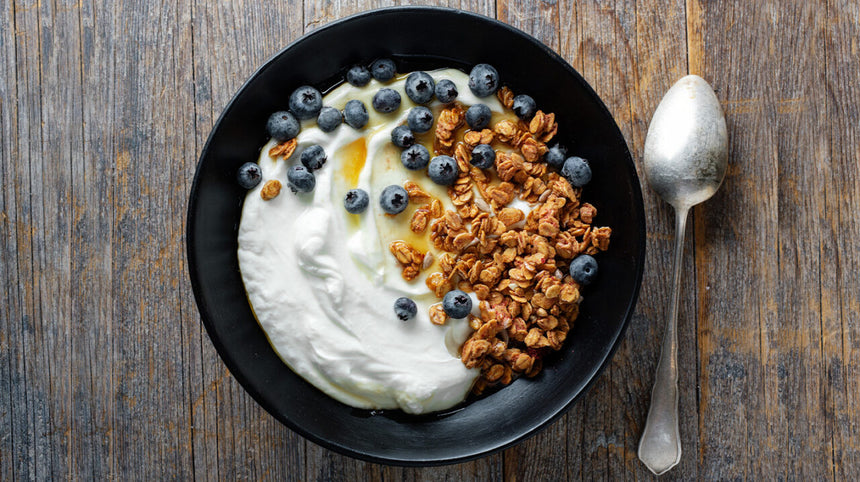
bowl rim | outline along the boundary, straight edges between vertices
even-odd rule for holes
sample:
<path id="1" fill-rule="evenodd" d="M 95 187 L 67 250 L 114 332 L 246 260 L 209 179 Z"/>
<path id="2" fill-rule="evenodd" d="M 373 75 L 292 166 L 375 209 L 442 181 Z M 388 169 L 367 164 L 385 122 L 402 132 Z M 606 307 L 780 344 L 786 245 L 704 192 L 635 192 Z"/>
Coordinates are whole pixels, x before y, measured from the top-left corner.
<path id="1" fill-rule="evenodd" d="M 227 103 L 213 124 L 196 163 L 194 176 L 188 195 L 185 231 L 186 237 L 186 264 L 195 300 L 202 322 L 217 353 L 237 382 L 268 414 L 301 436 L 321 446 L 343 455 L 378 464 L 417 467 L 463 463 L 497 453 L 531 438 L 569 411 L 574 404 L 587 393 L 610 363 L 621 343 L 633 316 L 640 292 L 644 271 L 646 251 L 646 222 L 641 186 L 632 155 L 622 132 L 608 108 L 591 86 L 561 55 L 531 35 L 498 19 L 474 12 L 439 6 L 392 6 L 363 11 L 331 21 L 300 36 L 271 56 L 246 79 Z M 271 67 L 288 51 L 306 40 L 321 35 L 344 24 L 382 13 L 401 13 L 418 14 L 427 12 L 438 12 L 469 17 L 481 22 L 488 22 L 532 44 L 573 76 L 601 110 L 611 119 L 616 136 L 623 145 L 628 175 L 634 180 L 631 184 L 633 198 L 640 201 L 633 206 L 641 220 L 636 233 L 642 241 L 638 246 L 634 288 L 624 312 L 624 317 L 607 353 L 601 363 L 594 368 L 580 391 L 554 413 L 549 413 L 526 431 L 515 435 L 489 449 L 449 458 L 392 458 L 366 453 L 316 435 L 282 414 L 250 383 L 219 337 L 213 336 L 216 332 L 211 316 L 212 308 L 203 297 L 201 280 L 198 276 L 197 245 L 195 234 L 197 203 L 203 161 L 207 157 L 216 132 L 224 119 L 234 109 L 238 99 L 255 79 Z"/>

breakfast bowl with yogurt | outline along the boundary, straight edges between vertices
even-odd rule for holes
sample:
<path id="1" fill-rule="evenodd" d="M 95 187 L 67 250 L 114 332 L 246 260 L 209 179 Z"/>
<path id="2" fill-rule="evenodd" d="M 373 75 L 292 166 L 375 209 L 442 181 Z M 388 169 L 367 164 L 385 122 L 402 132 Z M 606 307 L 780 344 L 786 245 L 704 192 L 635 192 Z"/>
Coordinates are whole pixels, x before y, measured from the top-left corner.
<path id="1" fill-rule="evenodd" d="M 351 17 L 308 35 L 270 61 L 248 81 L 219 119 L 201 156 L 189 205 L 188 232 L 189 271 L 205 326 L 231 373 L 275 417 L 310 439 L 340 452 L 374 461 L 399 464 L 435 464 L 467 460 L 513 444 L 561 414 L 605 366 L 630 317 L 641 277 L 644 237 L 638 180 L 618 129 L 594 93 L 566 63 L 530 37 L 490 19 L 443 9 L 402 8 Z M 427 27 L 426 20 L 456 30 L 475 23 L 518 53 L 513 58 L 441 41 L 428 53 L 402 39 Z M 363 31 L 374 41 L 357 48 L 331 48 L 331 39 Z M 393 14 L 403 26 L 382 32 L 378 27 Z M 332 52 L 324 58 L 313 54 L 324 46 Z"/>

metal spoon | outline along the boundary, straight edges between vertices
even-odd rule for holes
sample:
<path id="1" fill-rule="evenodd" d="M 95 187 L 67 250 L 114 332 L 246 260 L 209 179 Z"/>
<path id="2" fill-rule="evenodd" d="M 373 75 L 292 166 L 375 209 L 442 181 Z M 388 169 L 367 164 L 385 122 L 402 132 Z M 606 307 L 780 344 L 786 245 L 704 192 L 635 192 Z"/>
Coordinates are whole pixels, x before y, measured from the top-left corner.
<path id="1" fill-rule="evenodd" d="M 644 153 L 644 172 L 651 187 L 666 201 L 674 207 L 676 214 L 676 234 L 671 301 L 661 355 L 657 368 L 647 420 L 638 449 L 638 457 L 653 472 L 659 476 L 679 463 L 681 455 L 678 416 L 678 353 L 677 321 L 683 248 L 687 216 L 690 208 L 710 198 L 721 185 L 726 171 L 728 146 L 725 119 L 720 105 L 710 85 L 703 78 L 689 74 L 675 83 L 662 99 L 653 116 L 646 139 Z"/>

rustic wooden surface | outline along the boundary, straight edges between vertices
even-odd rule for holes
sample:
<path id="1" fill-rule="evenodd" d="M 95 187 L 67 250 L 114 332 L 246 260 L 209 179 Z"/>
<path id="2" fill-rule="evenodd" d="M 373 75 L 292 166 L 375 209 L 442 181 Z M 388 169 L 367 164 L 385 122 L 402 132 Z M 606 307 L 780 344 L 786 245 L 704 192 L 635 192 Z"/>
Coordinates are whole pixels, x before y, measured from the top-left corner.
<path id="1" fill-rule="evenodd" d="M 368 464 L 332 453 L 292 433 L 257 406 L 227 372 L 202 328 L 187 278 L 183 241 L 186 200 L 198 154 L 221 108 L 255 68 L 290 41 L 330 20 L 391 2 L 325 1 L 243 2 L 192 0 L 158 4 L 142 1 L 0 1 L 0 278 L 6 298 L 0 305 L 0 480 L 63 478 L 98 479 L 465 480 L 651 479 L 636 457 L 664 323 L 673 232 L 672 210 L 643 185 L 649 227 L 646 273 L 636 314 L 613 362 L 585 398 L 555 424 L 517 447 L 473 462 L 437 468 L 409 469 Z M 530 33 L 563 55 L 588 80 L 614 113 L 638 165 L 650 117 L 666 89 L 686 72 L 700 74 L 713 84 L 726 113 L 730 140 L 730 166 L 725 184 L 713 199 L 694 210 L 688 232 L 680 325 L 683 459 L 667 479 L 847 480 L 860 470 L 860 209 L 860 6 L 853 0 L 593 0 L 525 1 L 453 0 L 438 3 L 495 17 Z"/>

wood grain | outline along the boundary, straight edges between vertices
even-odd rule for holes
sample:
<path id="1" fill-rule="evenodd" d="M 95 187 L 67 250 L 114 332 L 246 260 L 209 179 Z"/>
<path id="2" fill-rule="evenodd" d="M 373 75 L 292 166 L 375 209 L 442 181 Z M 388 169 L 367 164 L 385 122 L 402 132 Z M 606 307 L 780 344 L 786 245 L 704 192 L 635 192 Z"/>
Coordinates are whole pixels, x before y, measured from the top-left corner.
<path id="1" fill-rule="evenodd" d="M 14 141 L 17 137 L 17 106 L 11 99 L 18 99 L 17 87 L 13 6 L 5 0 L 0 0 L 0 51 L 2 55 L 0 77 L 0 234 L 0 257 L 0 279 L 5 293 L 4 302 L 0 303 L 0 369 L 0 392 L 4 393 L 0 398 L 0 429 L 0 479 L 12 481 L 15 475 L 15 453 L 24 450 L 24 446 L 15 440 L 16 426 L 24 423 L 24 418 L 16 409 L 16 402 L 12 391 L 13 385 L 18 383 L 17 355 L 19 351 L 14 330 L 22 318 L 21 303 L 19 293 L 19 280 L 17 238 L 17 201 L 14 188 L 14 172 L 11 160 L 17 157 L 17 146 Z"/>
<path id="2" fill-rule="evenodd" d="M 745 2 L 741 0 L 381 1 L 370 2 L 314 0 L 261 3 L 194 0 L 155 5 L 140 1 L 0 1 L 0 278 L 6 297 L 0 305 L 0 480 L 63 479 L 471 480 L 652 479 L 635 457 L 665 322 L 673 233 L 672 210 L 642 183 L 649 231 L 646 273 L 634 319 L 612 363 L 580 403 L 538 435 L 500 454 L 458 465 L 418 469 L 375 465 L 335 454 L 292 433 L 254 403 L 224 367 L 202 327 L 187 277 L 184 243 L 186 198 L 198 155 L 217 116 L 250 72 L 290 41 L 334 19 L 381 5 L 436 4 L 494 16 L 535 36 L 565 57 L 591 83 L 616 118 L 638 166 L 650 117 L 668 86 L 689 71 L 711 81 L 725 110 L 730 138 L 729 176 L 716 196 L 693 212 L 686 250 L 680 318 L 682 437 L 685 453 L 670 479 L 850 480 L 860 467 L 860 257 L 860 170 L 860 88 L 853 80 L 860 67 L 860 6 L 847 0 Z"/>
<path id="3" fill-rule="evenodd" d="M 827 1 L 825 10 L 828 17 L 823 25 L 824 45 L 824 79 L 816 87 L 824 93 L 823 108 L 817 112 L 821 117 L 824 145 L 817 158 L 823 180 L 819 194 L 823 196 L 820 239 L 819 258 L 821 278 L 821 302 L 823 373 L 826 436 L 832 448 L 833 475 L 837 479 L 846 480 L 854 476 L 860 464 L 860 425 L 856 408 L 860 402 L 860 273 L 856 268 L 860 262 L 860 223 L 856 210 L 860 203 L 860 174 L 857 169 L 860 156 L 860 134 L 857 129 L 860 112 L 860 88 L 856 83 L 844 81 L 845 75 L 860 68 L 860 54 L 854 46 L 860 36 L 860 6 L 851 1 Z"/>
<path id="4" fill-rule="evenodd" d="M 817 134 L 825 128 L 825 92 L 819 88 L 824 78 L 824 11 L 810 2 L 791 5 L 774 5 L 777 25 L 787 30 L 775 40 L 775 61 L 782 65 L 792 65 L 791 69 L 778 69 L 774 80 L 776 121 L 778 171 L 779 253 L 780 307 L 778 312 L 779 326 L 775 337 L 778 341 L 777 376 L 784 370 L 794 375 L 780 381 L 779 392 L 792 394 L 779 397 L 778 423 L 786 428 L 786 434 L 779 444 L 783 449 L 777 459 L 787 478 L 792 473 L 803 480 L 823 480 L 834 478 L 833 464 L 806 464 L 803 460 L 833 460 L 831 438 L 826 424 L 816 422 L 825 419 L 821 303 L 823 289 L 820 254 L 820 237 L 807 234 L 822 231 L 823 198 L 815 195 L 803 195 L 798 186 L 805 185 L 810 193 L 820 193 L 824 189 L 825 139 Z M 811 75 L 796 75 L 804 71 Z"/>
<path id="5" fill-rule="evenodd" d="M 204 479 L 231 479 L 240 478 L 279 480 L 305 480 L 305 440 L 284 427 L 255 403 L 230 375 L 216 353 L 200 323 L 198 313 L 186 277 L 181 280 L 182 292 L 182 324 L 191 366 L 187 371 L 189 381 L 190 416 L 193 426 L 194 476 Z M 193 102 L 186 104 L 195 112 L 191 127 L 195 134 L 194 150 L 182 156 L 186 179 L 191 179 L 199 154 L 214 123 L 223 108 L 254 69 L 302 34 L 303 11 L 300 3 L 271 2 L 248 5 L 238 2 L 218 2 L 194 1 L 188 6 L 193 37 L 190 48 L 192 52 Z"/>

